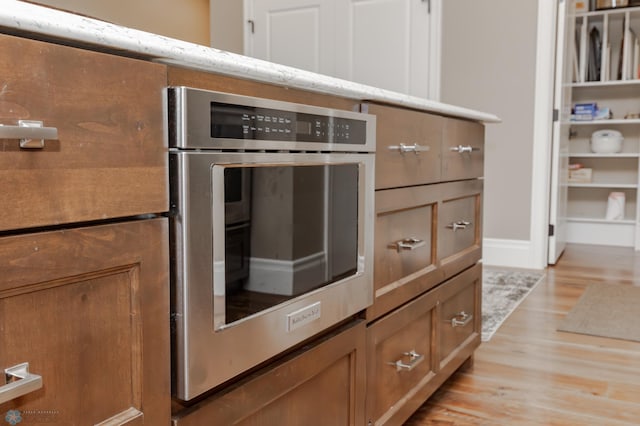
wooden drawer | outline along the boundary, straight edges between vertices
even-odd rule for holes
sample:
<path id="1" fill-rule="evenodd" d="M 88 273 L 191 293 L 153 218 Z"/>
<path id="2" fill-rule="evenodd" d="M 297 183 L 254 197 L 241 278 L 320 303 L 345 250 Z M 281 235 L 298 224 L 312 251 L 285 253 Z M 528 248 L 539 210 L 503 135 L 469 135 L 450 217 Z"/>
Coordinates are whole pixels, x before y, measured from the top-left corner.
<path id="1" fill-rule="evenodd" d="M 439 315 L 438 349 L 439 370 L 443 370 L 449 363 L 453 363 L 456 367 L 463 361 L 471 355 L 473 349 L 479 345 L 481 329 L 481 282 L 482 268 L 480 263 L 451 279 L 437 289 L 437 296 L 440 303 L 438 315 Z"/>
<path id="2" fill-rule="evenodd" d="M 166 217 L 114 224 L 36 233 L 0 238 L 0 369 L 28 362 L 30 372 L 41 376 L 43 387 L 1 404 L 0 413 L 16 410 L 23 412 L 24 424 L 90 425 L 97 424 L 132 424 L 167 425 L 170 418 L 170 339 L 168 323 L 169 301 L 169 269 L 168 226 Z"/>
<path id="3" fill-rule="evenodd" d="M 452 181 L 457 180 L 470 179 L 483 176 L 484 160 L 484 126 L 480 123 L 467 121 L 458 119 L 448 118 L 444 126 L 444 131 L 442 149 L 442 181 Z"/>
<path id="4" fill-rule="evenodd" d="M 270 425 L 287 426 L 310 425 L 364 425 L 365 373 L 365 322 L 359 322 L 345 326 L 336 333 L 313 343 L 311 347 L 306 348 L 274 366 L 270 366 L 250 377 L 191 407 L 176 411 L 180 407 L 174 403 L 173 426 L 203 425 Z"/>
<path id="5" fill-rule="evenodd" d="M 367 420 L 374 424 L 398 424 L 421 403 L 412 403 L 416 406 L 407 410 L 406 404 L 408 397 L 427 385 L 435 375 L 433 357 L 434 325 L 437 320 L 436 313 L 437 300 L 433 292 L 430 292 L 377 321 L 367 329 Z M 402 418 L 399 422 L 398 416 Z"/>
<path id="6" fill-rule="evenodd" d="M 482 203 L 483 183 L 481 179 L 442 184 L 442 197 L 438 217 L 438 265 L 442 270 L 445 277 L 450 277 L 480 260 L 482 244 Z"/>
<path id="7" fill-rule="evenodd" d="M 0 34 L 0 73 L 3 78 L 3 89 L 0 93 L 0 124 L 16 126 L 19 120 L 41 120 L 44 126 L 58 128 L 58 140 L 45 140 L 43 149 L 21 149 L 18 138 L 0 139 L 0 178 L 5 208 L 0 218 L 0 230 L 16 229 L 168 211 L 168 196 L 167 145 L 164 133 L 163 90 L 166 84 L 166 67 L 162 65 Z"/>
<path id="8" fill-rule="evenodd" d="M 441 143 L 445 118 L 442 117 L 404 109 L 375 105 L 368 105 L 368 112 L 377 116 L 376 153 L 376 189 L 383 189 L 436 182 L 440 180 L 441 154 Z"/>
<path id="9" fill-rule="evenodd" d="M 367 310 L 367 318 L 371 320 L 389 311 L 422 293 L 435 285 L 443 279 L 443 275 L 438 273 L 436 262 L 436 222 L 438 203 L 441 196 L 441 185 L 425 185 L 425 186 L 376 191 L 376 216 L 374 254 L 374 305 Z"/>

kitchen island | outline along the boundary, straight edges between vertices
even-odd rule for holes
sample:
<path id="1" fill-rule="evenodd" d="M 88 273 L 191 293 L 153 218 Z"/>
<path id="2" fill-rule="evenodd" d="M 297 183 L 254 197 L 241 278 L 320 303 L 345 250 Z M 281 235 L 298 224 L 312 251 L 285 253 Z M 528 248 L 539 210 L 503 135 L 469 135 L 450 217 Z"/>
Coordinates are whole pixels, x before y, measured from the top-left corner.
<path id="1" fill-rule="evenodd" d="M 494 115 L 431 101 L 241 56 L 19 1 L 7 1 L 0 12 L 0 69 L 4 79 L 0 99 L 0 124 L 5 125 L 0 173 L 7 189 L 6 213 L 1 220 L 0 308 L 0 366 L 7 368 L 30 363 L 0 400 L 0 412 L 61 424 L 167 424 L 173 419 L 174 424 L 267 424 L 275 418 L 286 424 L 308 423 L 330 413 L 335 424 L 400 424 L 461 365 L 471 366 L 473 351 L 479 343 L 481 254 L 483 123 L 499 122 Z M 181 85 L 337 109 L 365 111 L 377 117 L 373 304 L 366 310 L 252 371 L 190 402 L 171 399 L 171 305 L 168 219 L 171 215 L 165 87 Z M 25 136 L 28 125 L 48 129 L 39 136 Z"/>

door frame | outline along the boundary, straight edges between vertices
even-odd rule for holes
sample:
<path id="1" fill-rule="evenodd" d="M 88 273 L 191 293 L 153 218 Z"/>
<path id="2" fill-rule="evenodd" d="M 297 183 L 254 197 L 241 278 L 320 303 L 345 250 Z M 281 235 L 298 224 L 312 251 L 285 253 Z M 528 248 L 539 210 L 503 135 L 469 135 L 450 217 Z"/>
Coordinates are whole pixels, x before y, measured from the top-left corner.
<path id="1" fill-rule="evenodd" d="M 557 3 L 565 0 L 552 1 L 538 0 L 538 14 L 536 60 L 536 77 L 534 107 L 534 127 L 532 161 L 531 216 L 530 238 L 532 259 L 530 267 L 537 269 L 543 269 L 547 267 L 548 261 L 548 238 L 551 173 L 551 161 L 553 118 L 553 106 L 555 78 L 555 58 Z"/>

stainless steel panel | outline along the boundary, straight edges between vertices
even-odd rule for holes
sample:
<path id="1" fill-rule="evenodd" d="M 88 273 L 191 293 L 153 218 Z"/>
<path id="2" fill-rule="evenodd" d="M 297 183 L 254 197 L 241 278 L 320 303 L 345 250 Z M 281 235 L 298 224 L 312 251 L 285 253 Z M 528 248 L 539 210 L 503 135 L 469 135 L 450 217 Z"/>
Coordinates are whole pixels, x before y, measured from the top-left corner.
<path id="1" fill-rule="evenodd" d="M 174 281 L 175 289 L 176 397 L 188 400 L 258 364 L 369 306 L 373 300 L 372 279 L 374 206 L 373 202 L 374 154 L 338 153 L 324 154 L 280 153 L 276 156 L 268 153 L 225 153 L 186 151 L 170 153 L 172 174 L 183 177 L 172 186 L 173 228 Z M 224 237 L 225 227 L 224 218 L 215 215 L 224 211 L 223 185 L 214 183 L 222 180 L 221 165 L 309 165 L 354 163 L 359 165 L 358 236 L 358 267 L 355 275 L 301 296 L 215 331 L 216 316 L 224 310 Z M 315 303 L 322 307 L 320 317 L 299 328 L 294 327 L 287 332 L 288 316 Z"/>

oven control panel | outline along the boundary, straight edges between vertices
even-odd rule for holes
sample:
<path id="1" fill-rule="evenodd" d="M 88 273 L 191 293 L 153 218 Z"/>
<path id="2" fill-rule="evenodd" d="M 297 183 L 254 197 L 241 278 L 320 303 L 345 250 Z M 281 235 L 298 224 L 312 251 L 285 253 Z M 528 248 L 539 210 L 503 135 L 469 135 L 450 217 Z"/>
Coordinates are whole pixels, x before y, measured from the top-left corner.
<path id="1" fill-rule="evenodd" d="M 359 144 L 364 145 L 366 141 L 366 121 L 362 120 L 299 112 L 239 105 L 211 102 L 211 137 L 216 138 L 244 139 L 282 141 L 294 141 L 348 144 Z"/>
<path id="2" fill-rule="evenodd" d="M 376 117 L 371 114 L 268 99 L 199 89 L 181 86 L 168 88 L 169 112 L 169 139 L 172 149 L 193 149 L 281 151 L 330 152 L 375 152 Z"/>

